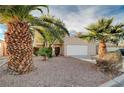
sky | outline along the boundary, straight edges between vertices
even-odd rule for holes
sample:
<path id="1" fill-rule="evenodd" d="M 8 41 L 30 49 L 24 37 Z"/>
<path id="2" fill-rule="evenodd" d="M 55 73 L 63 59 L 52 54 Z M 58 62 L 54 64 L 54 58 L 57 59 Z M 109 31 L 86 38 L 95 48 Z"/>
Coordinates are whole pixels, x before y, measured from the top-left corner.
<path id="1" fill-rule="evenodd" d="M 78 32 L 86 32 L 88 31 L 84 28 L 86 27 L 90 24 L 95 22 L 99 19 L 103 17 L 107 17 L 109 18 L 114 17 L 114 24 L 122 22 L 124 22 L 124 6 L 117 5 L 113 6 L 115 5 L 106 6 L 108 5 L 100 6 L 102 5 L 97 6 L 99 5 L 94 6 L 88 5 L 90 6 L 86 5 L 80 5 L 82 6 L 76 5 L 51 5 L 53 6 L 49 6 L 50 12 L 51 15 L 56 17 L 57 18 L 61 19 L 65 24 L 67 29 L 69 30 L 69 32 L 73 34 L 73 33 Z M 3 39 L 4 35 L 3 37 L 4 32 L 7 30 L 7 27 L 3 25 L 0 25 L 0 39 Z M 35 16 L 39 16 L 41 14 L 38 11 L 34 11 L 31 13 Z"/>
<path id="2" fill-rule="evenodd" d="M 4 38 L 4 34 L 7 30 L 7 27 L 4 25 L 0 25 L 0 39 L 3 40 Z"/>

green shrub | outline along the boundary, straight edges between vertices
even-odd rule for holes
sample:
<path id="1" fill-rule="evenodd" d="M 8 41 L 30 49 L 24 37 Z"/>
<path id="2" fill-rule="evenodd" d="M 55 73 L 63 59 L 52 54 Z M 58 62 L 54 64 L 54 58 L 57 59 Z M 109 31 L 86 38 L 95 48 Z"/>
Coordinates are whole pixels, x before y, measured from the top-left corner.
<path id="1" fill-rule="evenodd" d="M 49 47 L 48 50 L 49 51 L 48 56 L 50 59 L 52 56 L 52 47 Z"/>
<path id="2" fill-rule="evenodd" d="M 52 48 L 40 48 L 38 52 L 38 55 L 42 56 L 46 56 L 50 58 L 51 56 L 52 58 Z"/>

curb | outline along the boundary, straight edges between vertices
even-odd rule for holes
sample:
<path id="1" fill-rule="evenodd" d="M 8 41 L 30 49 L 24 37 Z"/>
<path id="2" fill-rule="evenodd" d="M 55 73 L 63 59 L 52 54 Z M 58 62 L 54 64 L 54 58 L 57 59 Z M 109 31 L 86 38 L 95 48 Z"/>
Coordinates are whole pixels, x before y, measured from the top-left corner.
<path id="1" fill-rule="evenodd" d="M 85 58 L 81 57 L 83 58 L 81 58 L 74 56 L 69 56 L 75 58 L 82 61 L 86 61 L 90 63 L 96 64 L 96 60 Z"/>
<path id="2" fill-rule="evenodd" d="M 7 64 L 7 61 L 6 60 L 2 60 L 2 64 L 1 62 L 0 67 L 1 67 L 6 64 Z"/>
<path id="3" fill-rule="evenodd" d="M 115 78 L 99 86 L 100 87 L 121 87 L 123 85 L 124 87 L 124 74 L 122 74 L 122 75 Z"/>

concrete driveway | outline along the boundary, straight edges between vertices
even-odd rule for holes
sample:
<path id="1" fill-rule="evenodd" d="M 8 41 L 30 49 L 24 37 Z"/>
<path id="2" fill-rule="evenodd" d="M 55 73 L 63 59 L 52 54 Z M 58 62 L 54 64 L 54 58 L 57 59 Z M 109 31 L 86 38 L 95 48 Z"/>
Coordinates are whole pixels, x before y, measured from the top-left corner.
<path id="1" fill-rule="evenodd" d="M 75 58 L 69 57 L 55 57 L 50 59 L 46 62 L 43 62 L 40 57 L 34 57 L 34 61 L 35 69 L 31 72 L 27 74 L 21 75 L 11 75 L 6 71 L 7 66 L 5 65 L 0 68 L 0 86 L 3 87 L 73 87 L 95 87 L 100 85 L 109 80 L 108 76 L 104 75 L 104 74 L 97 70 L 94 64 L 79 60 Z"/>

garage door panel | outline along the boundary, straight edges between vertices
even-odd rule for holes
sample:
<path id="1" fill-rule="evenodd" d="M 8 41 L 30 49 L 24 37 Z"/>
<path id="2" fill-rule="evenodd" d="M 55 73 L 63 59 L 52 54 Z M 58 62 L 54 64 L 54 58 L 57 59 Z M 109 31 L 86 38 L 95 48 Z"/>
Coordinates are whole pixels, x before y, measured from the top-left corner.
<path id="1" fill-rule="evenodd" d="M 78 45 L 67 45 L 67 55 L 88 55 L 88 46 Z"/>

